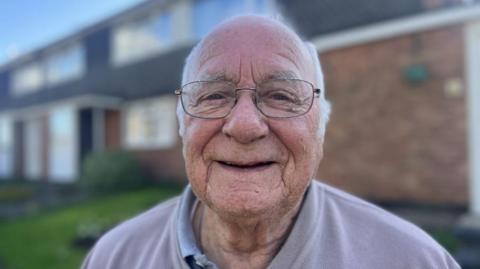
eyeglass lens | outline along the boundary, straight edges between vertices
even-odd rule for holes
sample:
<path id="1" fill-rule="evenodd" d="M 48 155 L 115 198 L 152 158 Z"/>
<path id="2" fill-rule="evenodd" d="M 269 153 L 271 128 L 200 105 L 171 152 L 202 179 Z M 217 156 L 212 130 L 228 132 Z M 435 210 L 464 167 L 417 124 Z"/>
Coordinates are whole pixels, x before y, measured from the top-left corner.
<path id="1" fill-rule="evenodd" d="M 308 82 L 301 80 L 270 80 L 257 85 L 257 89 L 250 89 L 255 91 L 255 102 L 258 109 L 266 116 L 280 118 L 297 116 L 306 113 L 310 108 L 313 101 L 313 86 Z M 221 118 L 227 116 L 235 105 L 238 93 L 241 89 L 237 89 L 234 83 L 223 81 L 198 81 L 187 84 L 182 87 L 182 104 L 186 112 L 194 117 L 207 118 Z"/>

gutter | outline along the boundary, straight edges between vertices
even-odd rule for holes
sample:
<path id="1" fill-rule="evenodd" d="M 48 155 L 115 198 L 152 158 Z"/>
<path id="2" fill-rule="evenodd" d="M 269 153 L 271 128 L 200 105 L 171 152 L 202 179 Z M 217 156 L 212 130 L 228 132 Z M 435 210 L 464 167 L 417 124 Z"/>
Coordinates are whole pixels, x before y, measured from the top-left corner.
<path id="1" fill-rule="evenodd" d="M 341 48 L 349 47 L 409 34 L 466 22 L 471 20 L 480 19 L 480 5 L 475 4 L 429 12 L 421 14 L 369 25 L 325 35 L 316 36 L 310 40 L 319 52 L 324 52 Z"/>

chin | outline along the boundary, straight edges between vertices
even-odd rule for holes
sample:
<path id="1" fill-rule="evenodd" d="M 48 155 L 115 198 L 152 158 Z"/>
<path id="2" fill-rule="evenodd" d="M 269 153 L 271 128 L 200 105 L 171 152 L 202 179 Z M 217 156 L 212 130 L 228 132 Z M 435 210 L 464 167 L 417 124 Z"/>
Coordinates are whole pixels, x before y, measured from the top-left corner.
<path id="1" fill-rule="evenodd" d="M 283 204 L 281 201 L 283 197 L 276 195 L 272 195 L 275 193 L 268 193 L 268 194 L 252 192 L 251 193 L 246 192 L 242 193 L 237 193 L 233 194 L 221 193 L 217 195 L 207 195 L 207 205 L 221 217 L 229 219 L 233 219 L 242 218 L 242 219 L 249 218 L 253 219 L 267 217 L 277 211 L 278 205 Z"/>

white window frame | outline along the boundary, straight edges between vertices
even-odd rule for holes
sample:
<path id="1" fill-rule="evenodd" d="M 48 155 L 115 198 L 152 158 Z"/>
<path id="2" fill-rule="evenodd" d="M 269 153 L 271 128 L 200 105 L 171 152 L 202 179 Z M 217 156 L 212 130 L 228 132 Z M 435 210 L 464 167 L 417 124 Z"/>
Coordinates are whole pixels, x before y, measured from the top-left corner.
<path id="1" fill-rule="evenodd" d="M 27 61 L 19 65 L 13 70 L 11 83 L 9 87 L 9 90 L 12 96 L 18 97 L 38 91 L 49 86 L 55 85 L 67 81 L 81 77 L 85 73 L 86 67 L 86 54 L 84 46 L 79 42 L 70 42 L 69 44 L 60 46 L 62 47 L 54 49 L 45 56 L 34 60 Z M 61 54 L 69 51 L 70 50 L 79 50 L 80 56 L 79 70 L 69 75 L 59 79 L 52 80 L 49 74 L 49 61 L 57 57 L 61 57 Z M 24 78 L 20 76 L 25 76 L 25 72 L 29 72 L 28 69 L 37 69 L 38 82 L 33 85 L 23 85 Z"/>
<path id="2" fill-rule="evenodd" d="M 60 48 L 55 49 L 47 54 L 47 56 L 43 59 L 44 63 L 44 72 L 46 84 L 50 85 L 54 85 L 62 83 L 68 81 L 76 79 L 84 75 L 86 68 L 86 56 L 85 47 L 79 42 L 72 43 L 65 45 Z M 71 53 L 78 53 L 78 68 L 72 73 L 63 76 L 59 78 L 52 77 L 51 73 L 51 69 L 52 62 L 60 58 L 64 57 Z"/>
<path id="3" fill-rule="evenodd" d="M 250 14 L 257 14 L 268 15 L 274 17 L 280 14 L 277 11 L 277 7 L 274 0 L 265 0 L 266 10 L 262 12 L 255 9 L 255 0 L 242 0 L 238 2 L 243 3 L 243 10 L 238 11 L 233 15 Z M 190 1 L 190 13 L 188 17 L 190 18 L 190 28 L 189 32 L 192 40 L 197 40 L 202 37 L 197 36 L 193 24 L 195 23 L 194 12 L 196 1 Z M 225 18 L 216 23 L 220 23 L 228 18 L 228 14 Z M 214 0 L 217 2 L 221 2 L 223 0 Z M 207 33 L 212 30 L 213 29 L 208 29 Z"/>
<path id="4" fill-rule="evenodd" d="M 11 94 L 14 96 L 20 96 L 34 92 L 45 86 L 46 83 L 45 78 L 45 68 L 41 60 L 36 60 L 34 61 L 30 61 L 21 65 L 14 69 L 12 76 L 12 82 L 10 86 Z M 26 75 L 24 74 L 32 71 L 28 69 L 38 69 L 39 75 L 38 81 L 33 85 L 23 85 L 22 81 L 26 79 L 21 77 Z"/>
<path id="5" fill-rule="evenodd" d="M 122 143 L 126 149 L 135 150 L 168 149 L 174 147 L 177 142 L 178 130 L 178 126 L 176 120 L 176 105 L 177 101 L 175 96 L 159 96 L 161 97 L 156 97 L 132 102 L 125 107 L 122 112 L 121 115 Z M 167 117 L 163 126 L 166 127 L 162 130 L 166 132 L 162 138 L 155 141 L 155 139 L 140 141 L 133 141 L 129 136 L 129 116 L 137 109 L 144 109 L 149 106 L 156 106 L 169 111 L 164 114 Z M 161 115 L 160 113 L 155 115 Z"/>
<path id="6" fill-rule="evenodd" d="M 176 25 L 179 21 L 178 16 L 185 12 L 181 9 L 185 6 L 180 3 L 153 10 L 141 16 L 137 16 L 120 22 L 114 26 L 110 38 L 111 47 L 110 52 L 110 63 L 114 66 L 122 66 L 128 64 L 137 62 L 165 52 L 177 45 L 179 41 L 184 39 L 183 35 L 178 32 Z M 170 25 L 171 23 L 171 39 L 157 47 L 149 48 L 137 55 L 133 55 L 121 56 L 119 41 L 122 30 L 131 27 L 141 21 L 145 22 L 146 21 L 153 20 L 158 16 L 162 16 L 167 13 L 171 18 Z"/>

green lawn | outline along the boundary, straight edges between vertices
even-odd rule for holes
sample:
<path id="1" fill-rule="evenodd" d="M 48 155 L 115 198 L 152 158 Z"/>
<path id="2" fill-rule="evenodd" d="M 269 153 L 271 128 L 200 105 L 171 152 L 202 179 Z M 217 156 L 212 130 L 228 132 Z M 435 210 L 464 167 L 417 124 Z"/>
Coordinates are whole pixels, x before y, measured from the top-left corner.
<path id="1" fill-rule="evenodd" d="M 31 269 L 40 268 L 57 269 L 79 268 L 86 251 L 73 247 L 71 243 L 79 232 L 107 227 L 133 216 L 159 202 L 180 192 L 180 188 L 155 188 L 113 195 L 97 199 L 70 207 L 12 221 L 0 221 L 0 260 L 7 269 Z"/>
<path id="2" fill-rule="evenodd" d="M 87 231 L 94 231 L 100 228 L 110 227 L 116 223 L 131 217 L 165 199 L 179 193 L 181 188 L 167 187 L 153 187 L 148 189 L 126 193 L 117 194 L 102 198 L 98 198 L 94 200 L 66 208 L 39 214 L 35 216 L 8 222 L 0 222 L 0 269 L 78 269 L 87 251 L 73 247 L 72 242 L 77 234 Z M 452 251 L 456 249 L 457 243 L 450 231 L 430 231 L 433 236 L 448 249 Z"/>

